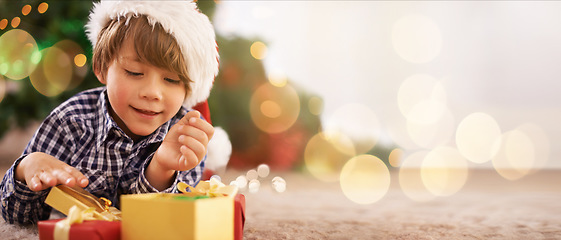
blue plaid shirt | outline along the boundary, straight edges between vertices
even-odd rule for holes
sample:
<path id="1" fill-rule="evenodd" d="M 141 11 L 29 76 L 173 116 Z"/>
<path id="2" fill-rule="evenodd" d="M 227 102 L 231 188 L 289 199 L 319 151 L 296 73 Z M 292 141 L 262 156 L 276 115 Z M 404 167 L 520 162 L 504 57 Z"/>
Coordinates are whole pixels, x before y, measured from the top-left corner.
<path id="1" fill-rule="evenodd" d="M 6 222 L 28 224 L 49 218 L 52 208 L 44 203 L 46 197 L 50 189 L 37 192 L 33 192 L 23 183 L 14 179 L 15 168 L 25 156 L 33 152 L 44 152 L 80 170 L 89 180 L 89 185 L 84 189 L 98 197 L 104 197 L 112 201 L 118 208 L 120 195 L 153 192 L 158 192 L 147 180 L 144 173 L 154 153 L 163 140 L 169 129 L 188 112 L 183 106 L 175 116 L 152 133 L 137 142 L 133 142 L 117 125 L 108 112 L 108 102 L 105 87 L 100 87 L 79 93 L 66 101 L 51 112 L 41 125 L 25 149 L 21 157 L 17 159 L 5 175 L 0 186 L 0 197 L 2 208 L 2 215 Z M 172 186 L 162 192 L 177 192 L 176 184 L 181 181 L 191 185 L 196 185 L 201 178 L 204 165 L 204 159 L 199 165 L 189 171 L 179 171 Z"/>

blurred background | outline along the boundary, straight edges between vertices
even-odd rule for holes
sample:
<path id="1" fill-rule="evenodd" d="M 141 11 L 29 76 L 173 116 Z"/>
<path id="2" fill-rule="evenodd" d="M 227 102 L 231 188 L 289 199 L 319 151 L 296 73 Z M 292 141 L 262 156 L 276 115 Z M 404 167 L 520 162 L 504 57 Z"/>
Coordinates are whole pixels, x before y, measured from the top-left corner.
<path id="1" fill-rule="evenodd" d="M 220 71 L 209 99 L 213 124 L 227 130 L 234 149 L 228 167 L 244 171 L 265 164 L 273 171 L 293 171 L 305 173 L 327 182 L 340 182 L 345 195 L 350 187 L 385 189 L 389 183 L 389 175 L 413 171 L 428 190 L 435 195 L 449 195 L 461 188 L 471 169 L 490 169 L 505 179 L 515 181 L 543 169 L 560 169 L 561 161 L 557 157 L 561 150 L 561 94 L 561 67 L 561 2 L 498 1 L 198 1 L 201 11 L 209 16 L 215 27 L 220 55 Z M 84 1 L 0 1 L 0 157 L 0 164 L 9 166 L 19 155 L 42 119 L 56 106 L 77 92 L 100 85 L 91 72 L 91 47 L 83 30 L 92 3 Z M 358 202 L 370 203 L 382 196 L 374 194 L 370 197 L 358 197 Z M 409 180 L 400 179 L 402 188 L 417 184 Z"/>

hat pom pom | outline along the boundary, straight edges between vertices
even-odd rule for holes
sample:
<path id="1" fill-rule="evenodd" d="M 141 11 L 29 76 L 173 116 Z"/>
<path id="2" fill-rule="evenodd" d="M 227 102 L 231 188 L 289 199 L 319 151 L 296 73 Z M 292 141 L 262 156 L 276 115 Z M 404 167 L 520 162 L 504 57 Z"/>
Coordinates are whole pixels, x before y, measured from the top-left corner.
<path id="1" fill-rule="evenodd" d="M 229 161 L 232 151 L 232 146 L 228 135 L 225 130 L 220 127 L 215 127 L 214 135 L 209 142 L 207 147 L 208 151 L 205 166 L 205 170 L 208 170 L 214 174 L 225 171 L 227 165 Z"/>

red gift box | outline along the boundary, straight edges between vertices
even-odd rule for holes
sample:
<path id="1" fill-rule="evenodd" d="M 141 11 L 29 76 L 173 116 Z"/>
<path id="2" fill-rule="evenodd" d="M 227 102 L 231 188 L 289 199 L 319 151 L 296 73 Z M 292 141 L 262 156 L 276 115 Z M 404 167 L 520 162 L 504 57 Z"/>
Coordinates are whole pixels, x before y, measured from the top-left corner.
<path id="1" fill-rule="evenodd" d="M 69 234 L 69 239 L 92 240 L 119 240 L 121 236 L 121 222 L 117 221 L 112 222 L 108 221 L 92 220 L 87 220 L 80 224 L 73 224 L 70 229 Z M 245 221 L 245 196 L 242 194 L 237 194 L 235 198 L 234 221 L 234 239 L 238 240 L 242 240 Z M 64 219 L 54 219 L 52 220 L 38 221 L 39 240 L 53 240 L 53 236 L 55 224 Z"/>
<path id="2" fill-rule="evenodd" d="M 72 224 L 69 233 L 69 239 L 90 240 L 119 240 L 121 236 L 121 222 L 116 221 L 87 220 L 79 224 Z M 39 240 L 53 240 L 53 235 L 56 222 L 63 220 L 64 219 L 54 219 L 52 220 L 38 221 Z"/>
<path id="3" fill-rule="evenodd" d="M 234 200 L 235 200 L 234 219 L 234 239 L 237 240 L 242 240 L 243 238 L 243 232 L 245 220 L 245 196 L 242 194 L 237 194 Z"/>

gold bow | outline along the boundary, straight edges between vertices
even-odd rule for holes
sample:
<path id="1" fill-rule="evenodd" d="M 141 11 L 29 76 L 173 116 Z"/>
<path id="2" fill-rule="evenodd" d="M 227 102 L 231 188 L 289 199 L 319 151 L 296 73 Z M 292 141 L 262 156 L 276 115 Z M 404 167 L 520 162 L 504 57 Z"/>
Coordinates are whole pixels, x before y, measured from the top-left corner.
<path id="1" fill-rule="evenodd" d="M 54 240 L 69 240 L 69 232 L 72 224 L 77 223 L 81 223 L 85 220 L 95 220 L 93 214 L 95 210 L 93 207 L 84 210 L 80 210 L 77 206 L 72 206 L 69 211 L 67 218 L 57 222 L 54 229 L 53 236 Z"/>
<path id="2" fill-rule="evenodd" d="M 238 187 L 231 185 L 227 186 L 215 178 L 212 178 L 208 181 L 200 181 L 195 188 L 183 182 L 179 182 L 177 185 L 178 190 L 184 194 L 190 196 L 199 196 L 220 197 L 225 196 L 229 197 L 234 198 L 238 191 Z M 186 191 L 188 187 L 192 191 L 190 192 Z"/>

